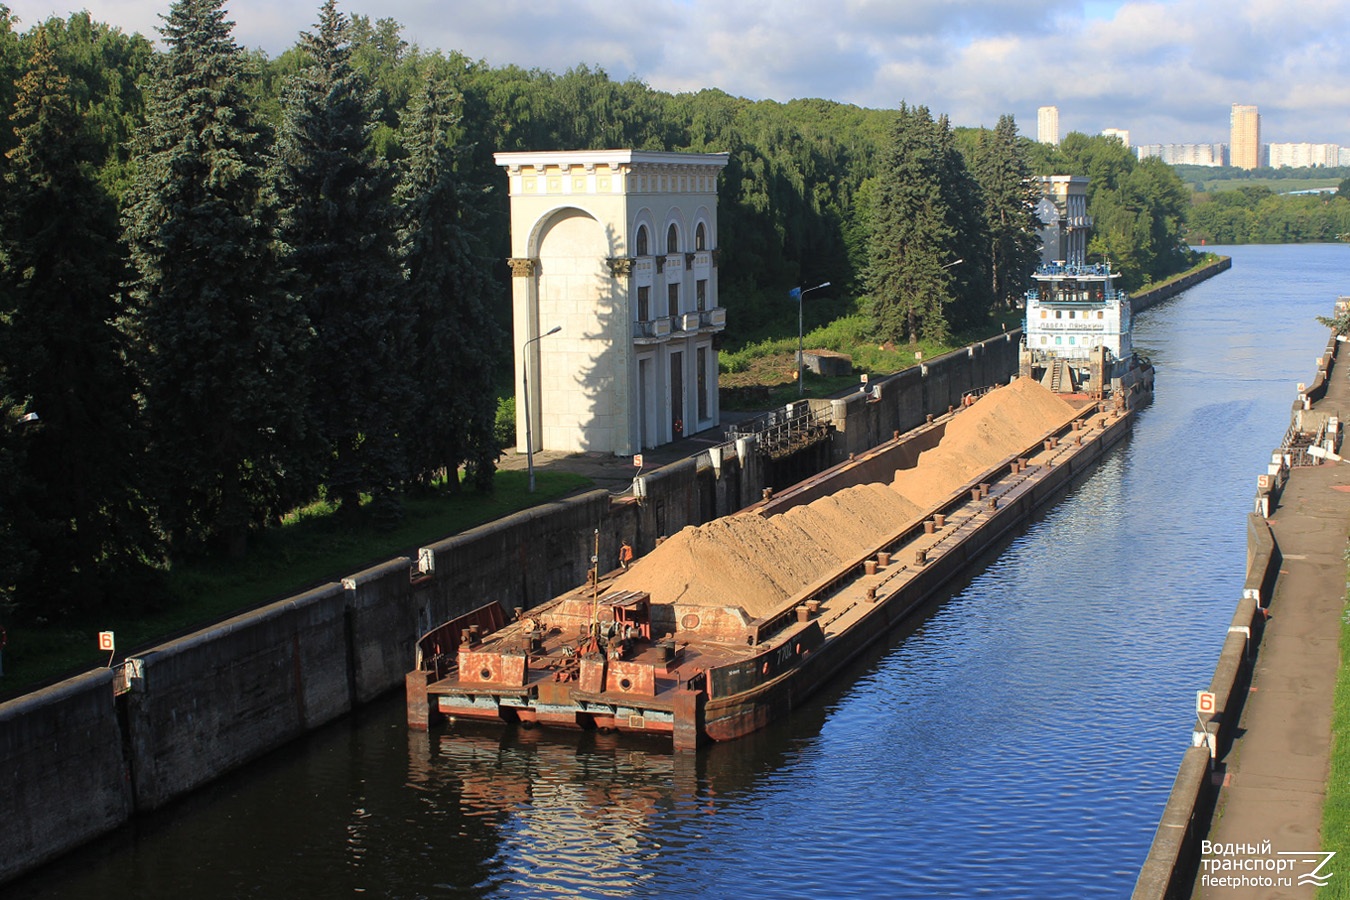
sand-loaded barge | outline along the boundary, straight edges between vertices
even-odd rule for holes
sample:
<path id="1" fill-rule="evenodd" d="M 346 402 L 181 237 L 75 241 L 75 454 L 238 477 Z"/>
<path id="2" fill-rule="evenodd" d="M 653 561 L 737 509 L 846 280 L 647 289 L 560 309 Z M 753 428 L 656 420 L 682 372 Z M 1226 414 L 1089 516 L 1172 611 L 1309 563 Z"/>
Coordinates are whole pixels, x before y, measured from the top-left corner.
<path id="1" fill-rule="evenodd" d="M 732 516 L 679 531 L 625 570 L 591 574 L 587 584 L 534 608 L 508 614 L 492 602 L 429 631 L 418 643 L 416 666 L 407 676 L 408 724 L 422 729 L 444 718 L 668 735 L 678 750 L 747 735 L 788 712 L 1090 464 L 1128 431 L 1137 391 L 1119 391 L 1104 397 L 1056 394 L 1030 377 L 973 397 L 967 405 Z"/>

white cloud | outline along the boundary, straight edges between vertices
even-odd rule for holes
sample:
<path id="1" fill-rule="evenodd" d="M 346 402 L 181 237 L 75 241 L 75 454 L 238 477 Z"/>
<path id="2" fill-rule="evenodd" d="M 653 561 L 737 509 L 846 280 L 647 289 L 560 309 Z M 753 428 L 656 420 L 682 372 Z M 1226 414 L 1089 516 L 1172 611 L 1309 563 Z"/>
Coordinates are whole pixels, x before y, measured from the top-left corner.
<path id="1" fill-rule="evenodd" d="M 1350 0 L 1300 0 L 1295 11 L 1287 0 L 999 0 L 767 0 L 753 5 L 717 0 L 637 0 L 603 3 L 592 0 L 496 0 L 490 3 L 389 0 L 364 6 L 351 0 L 343 10 L 402 22 L 407 39 L 427 49 L 457 50 L 493 65 L 515 64 L 560 72 L 577 64 L 598 66 L 616 78 L 637 77 L 658 90 L 691 91 L 710 86 L 751 98 L 821 97 L 875 107 L 894 107 L 903 99 L 948 114 L 956 125 L 992 124 L 1008 111 L 1029 131 L 1038 105 L 1059 105 L 1063 130 L 1129 129 L 1135 142 L 1226 141 L 1231 103 L 1256 103 L 1262 111 L 1264 140 L 1350 142 L 1350 33 L 1343 28 Z M 299 31 L 311 29 L 320 4 L 279 4 L 272 0 L 235 0 L 228 5 L 239 43 L 276 54 L 293 44 Z M 152 36 L 169 0 L 6 0 L 25 26 L 84 7 L 98 20 Z"/>

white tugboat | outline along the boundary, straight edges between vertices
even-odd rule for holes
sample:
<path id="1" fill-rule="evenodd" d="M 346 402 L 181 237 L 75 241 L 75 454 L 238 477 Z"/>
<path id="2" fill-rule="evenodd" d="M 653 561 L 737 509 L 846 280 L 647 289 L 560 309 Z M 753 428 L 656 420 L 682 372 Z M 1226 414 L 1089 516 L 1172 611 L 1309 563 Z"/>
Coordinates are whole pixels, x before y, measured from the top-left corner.
<path id="1" fill-rule="evenodd" d="M 1114 398 L 1132 408 L 1153 393 L 1154 368 L 1134 351 L 1131 338 L 1132 318 L 1128 293 L 1116 288 L 1109 263 L 1091 264 L 1059 261 L 1040 266 L 1034 274 L 1035 287 L 1027 292 L 1021 367 L 1021 375 L 1034 378 L 1058 394 L 1084 394 L 1095 399 Z"/>
<path id="2" fill-rule="evenodd" d="M 1118 273 L 1112 272 L 1110 263 L 1086 263 L 1087 236 L 1094 222 L 1087 212 L 1087 177 L 1056 175 L 1039 178 L 1043 198 L 1036 208 L 1042 227 L 1037 231 L 1042 243 L 1042 263 L 1033 276 L 1035 284 L 1027 293 L 1019 375 L 1033 378 L 1057 394 L 1083 395 L 1096 400 L 1110 399 L 1124 408 L 1133 408 L 1152 395 L 1154 371 L 1148 360 L 1137 355 L 1132 347 L 1132 304 L 1127 294 L 1113 285 Z"/>

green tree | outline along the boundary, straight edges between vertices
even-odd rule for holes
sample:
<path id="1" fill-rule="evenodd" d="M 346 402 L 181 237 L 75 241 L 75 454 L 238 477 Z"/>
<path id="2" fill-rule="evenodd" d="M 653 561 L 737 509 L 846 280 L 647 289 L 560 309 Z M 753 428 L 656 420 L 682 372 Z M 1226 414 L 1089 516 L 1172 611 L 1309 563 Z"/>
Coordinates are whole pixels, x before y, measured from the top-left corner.
<path id="1" fill-rule="evenodd" d="M 8 505 L 37 564 L 25 568 L 15 582 L 16 599 L 28 614 L 53 617 L 111 599 L 124 599 L 132 577 L 147 574 L 146 562 L 156 557 L 154 534 L 137 486 L 142 446 L 133 379 L 123 360 L 123 344 L 114 322 L 123 310 L 118 286 L 123 275 L 115 205 L 94 180 L 95 151 L 67 92 L 68 80 L 57 71 L 53 49 L 40 28 L 31 42 L 33 54 L 27 73 L 20 81 L 12 120 L 17 143 L 8 153 L 4 176 L 5 202 L 0 211 L 0 258 L 3 262 L 3 334 L 0 351 L 6 393 L 40 415 L 40 421 L 24 426 L 22 459 L 8 461 L 20 469 L 17 494 Z M 14 428 L 13 416 L 6 416 L 0 427 Z"/>
<path id="2" fill-rule="evenodd" d="M 0 3 L 0 116 L 7 121 L 12 112 L 17 82 L 24 70 L 26 61 L 19 34 L 13 29 L 17 21 L 6 4 Z M 0 152 L 6 151 L 13 146 L 14 137 L 12 133 L 0 135 Z"/>
<path id="3" fill-rule="evenodd" d="M 865 277 L 870 291 L 869 310 L 876 335 L 882 339 L 915 343 L 922 337 L 940 340 L 947 335 L 946 307 L 951 301 L 951 263 L 960 257 L 947 256 L 957 236 L 942 190 L 942 176 L 947 148 L 927 107 L 901 104 L 892 133 L 891 142 L 882 155 L 870 245 L 870 263 Z"/>
<path id="4" fill-rule="evenodd" d="M 978 140 L 975 168 L 985 196 L 984 212 L 990 239 L 990 290 L 995 302 L 1015 306 L 1031 285 L 1031 275 L 1039 259 L 1038 221 L 1035 212 L 1039 191 L 1032 178 L 1026 151 L 1026 141 L 1019 137 L 1013 115 L 1003 115 L 992 132 L 982 131 Z"/>
<path id="5" fill-rule="evenodd" d="M 494 387 L 496 364 L 505 338 L 487 309 L 492 289 L 488 263 L 473 233 L 481 217 L 474 194 L 456 173 L 457 149 L 446 140 L 457 120 L 456 99 L 436 78 L 428 77 L 408 112 L 403 140 L 407 155 L 397 197 L 404 215 L 399 237 L 413 323 L 413 338 L 409 363 L 416 392 L 404 412 L 406 442 L 413 479 L 426 485 L 436 474 L 446 473 L 452 486 L 459 485 L 454 475 L 459 465 L 467 463 L 479 490 L 491 488 L 498 450 L 493 432 L 496 409 Z"/>
<path id="6" fill-rule="evenodd" d="M 150 66 L 154 55 L 151 41 L 138 34 L 128 35 L 115 27 L 94 21 L 87 12 L 75 12 L 65 20 L 53 17 L 41 25 L 51 44 L 58 69 L 68 78 L 71 101 L 83 120 L 83 127 L 95 158 L 100 182 L 117 198 L 129 187 L 132 138 L 145 117 L 145 95 L 142 89 L 142 81 Z"/>
<path id="7" fill-rule="evenodd" d="M 296 286 L 316 333 L 311 369 L 315 385 L 312 407 L 328 449 L 325 478 L 328 494 L 349 515 L 356 513 L 363 491 L 373 494 L 377 515 L 388 524 L 401 515 L 399 492 L 408 472 L 399 430 L 409 402 L 406 362 L 410 338 L 401 271 L 396 254 L 390 169 L 376 156 L 370 140 L 376 121 L 370 85 L 352 66 L 348 18 L 329 0 L 322 6 L 316 31 L 300 36 L 309 63 L 292 77 L 282 93 L 283 115 L 273 160 L 272 179 L 277 198 L 279 236 L 286 247 Z"/>
<path id="8" fill-rule="evenodd" d="M 1090 136 L 1074 132 L 1066 136 L 1057 149 L 1041 149 L 1040 174 L 1071 174 L 1088 176 L 1088 211 L 1094 222 L 1088 249 L 1089 257 L 1108 259 L 1121 274 L 1122 286 L 1132 290 L 1188 267 L 1192 258 L 1183 233 L 1191 195 L 1174 171 L 1155 157 L 1140 161 L 1114 137 Z"/>
<path id="9" fill-rule="evenodd" d="M 952 238 L 938 250 L 951 279 L 951 299 L 944 317 L 950 326 L 964 329 L 986 320 L 992 306 L 990 284 L 990 240 L 985 211 L 985 199 L 982 188 L 959 150 L 947 116 L 943 115 L 934 124 L 934 136 L 939 147 L 938 170 L 939 188 Z"/>
<path id="10" fill-rule="evenodd" d="M 221 0 L 176 0 L 161 29 L 167 48 L 149 84 L 149 119 L 136 138 L 136 176 L 125 215 L 126 238 L 137 272 L 133 323 L 151 427 L 160 514 L 178 551 L 219 537 L 234 555 L 243 553 L 250 529 L 275 520 L 314 490 L 312 468 L 306 465 L 310 437 L 306 416 L 308 322 L 301 307 L 286 293 L 262 200 L 265 146 L 245 99 L 244 56 L 233 39 Z"/>
<path id="11" fill-rule="evenodd" d="M 0 626 L 14 617 L 35 617 L 47 611 L 37 603 L 20 604 L 20 583 L 28 580 L 37 563 L 37 556 L 25 533 L 32 528 L 24 495 L 30 489 L 26 477 L 26 450 L 28 423 L 22 420 L 27 413 L 24 402 L 16 402 L 9 393 L 7 373 L 0 368 Z"/>

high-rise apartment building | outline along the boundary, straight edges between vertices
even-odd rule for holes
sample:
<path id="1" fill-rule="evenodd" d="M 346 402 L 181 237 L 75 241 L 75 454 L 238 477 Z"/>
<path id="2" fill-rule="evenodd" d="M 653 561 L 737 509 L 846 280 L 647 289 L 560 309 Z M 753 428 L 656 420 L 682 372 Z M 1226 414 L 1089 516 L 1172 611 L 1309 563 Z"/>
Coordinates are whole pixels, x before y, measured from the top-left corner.
<path id="1" fill-rule="evenodd" d="M 1258 168 L 1261 164 L 1260 119 L 1256 105 L 1233 104 L 1231 114 L 1230 147 L 1231 166 L 1248 170 Z"/>
<path id="2" fill-rule="evenodd" d="M 1106 128 L 1101 131 L 1102 136 L 1117 138 L 1127 148 L 1131 147 L 1129 129 Z"/>
<path id="3" fill-rule="evenodd" d="M 1043 106 L 1038 108 L 1037 142 L 1058 146 L 1059 140 L 1059 112 L 1057 106 Z"/>
<path id="4" fill-rule="evenodd" d="M 1272 168 L 1295 167 L 1312 167 L 1316 166 L 1333 167 L 1340 165 L 1342 147 L 1335 144 L 1314 144 L 1306 143 L 1272 143 L 1268 145 L 1268 165 Z"/>
<path id="5" fill-rule="evenodd" d="M 1226 166 L 1226 144 L 1151 144 L 1139 145 L 1136 149 L 1136 155 L 1140 160 L 1156 156 L 1169 164 L 1182 164 L 1215 167 Z"/>

